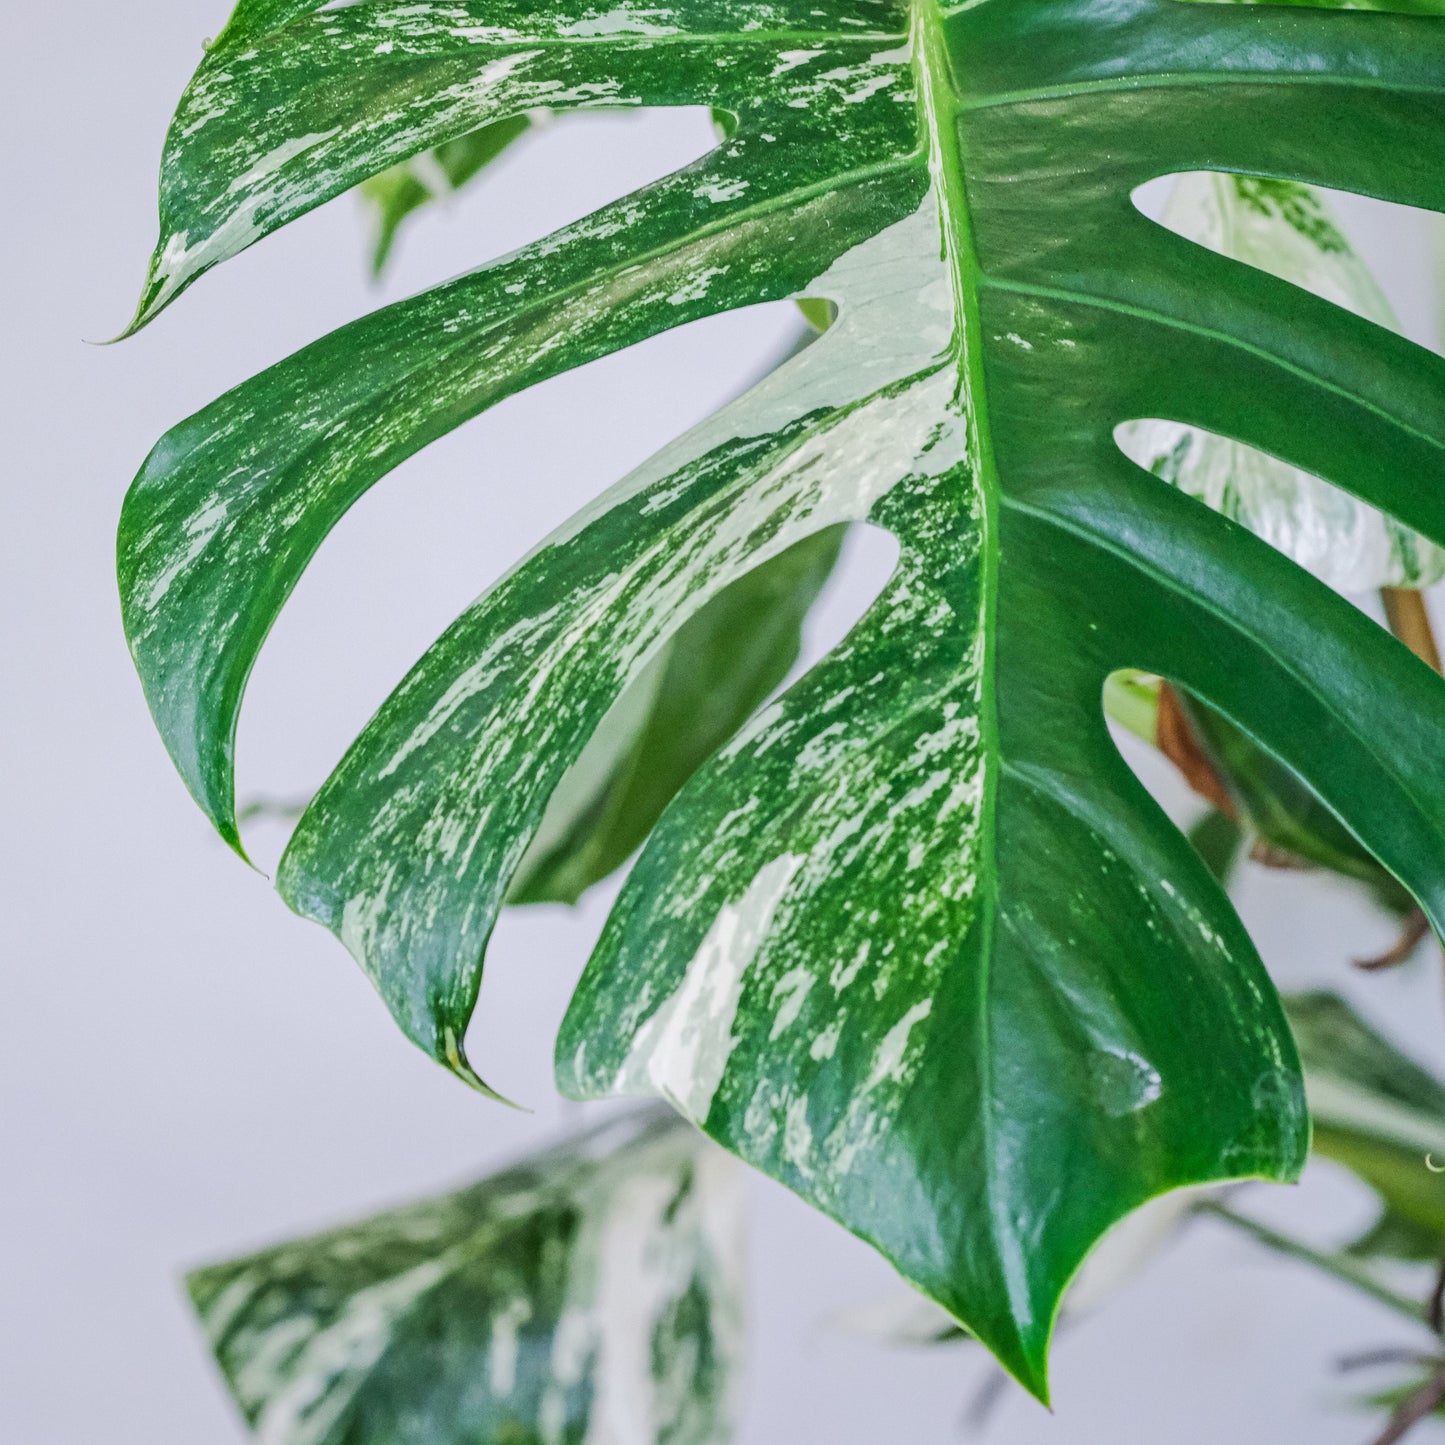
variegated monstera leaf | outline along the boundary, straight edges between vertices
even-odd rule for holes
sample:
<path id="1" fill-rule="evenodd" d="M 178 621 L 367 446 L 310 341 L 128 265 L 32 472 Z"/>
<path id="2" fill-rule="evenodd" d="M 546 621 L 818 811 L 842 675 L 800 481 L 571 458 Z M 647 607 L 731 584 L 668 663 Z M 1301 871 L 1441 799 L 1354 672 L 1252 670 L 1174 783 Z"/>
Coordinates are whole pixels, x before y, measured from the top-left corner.
<path id="1" fill-rule="evenodd" d="M 228 394 L 163 438 L 128 496 L 119 539 L 126 628 L 159 728 L 196 799 L 236 846 L 231 744 L 244 685 L 263 639 L 311 556 L 353 500 L 427 442 L 519 388 L 665 329 L 732 307 L 801 295 L 836 303 L 839 318 L 820 341 L 619 486 L 495 585 L 441 637 L 373 719 L 302 818 L 279 870 L 282 896 L 344 940 L 413 1041 L 477 1084 L 462 1047 L 491 927 L 555 793 L 616 703 L 728 589 L 841 523 L 868 521 L 897 537 L 897 571 L 846 642 L 694 769 L 644 847 L 563 1025 L 558 1077 L 572 1094 L 660 1093 L 717 1139 L 868 1239 L 1043 1395 L 1047 1346 L 1063 1286 L 1102 1232 L 1145 1199 L 1188 1182 L 1297 1172 L 1308 1134 L 1295 1055 L 1276 996 L 1225 897 L 1114 751 L 1100 711 L 1102 679 L 1125 665 L 1171 677 L 1294 769 L 1440 923 L 1445 919 L 1445 683 L 1316 580 L 1259 539 L 1133 464 L 1114 443 L 1121 423 L 1157 417 L 1231 437 L 1320 476 L 1438 543 L 1445 542 L 1445 363 L 1359 316 L 1154 225 L 1130 204 L 1135 187 L 1166 172 L 1224 171 L 1334 187 L 1445 209 L 1445 22 L 1426 17 L 1134 0 L 701 0 L 675 7 L 504 0 L 351 4 L 249 0 L 206 57 L 177 117 L 163 162 L 162 235 L 138 320 L 147 320 L 211 265 L 402 157 L 537 107 L 713 105 L 736 122 L 711 155 L 538 244 L 336 332 Z"/>
<path id="2" fill-rule="evenodd" d="M 456 1192 L 411 1204 L 342 1228 L 197 1271 L 187 1278 L 192 1299 L 235 1400 L 263 1445 L 724 1445 L 730 1439 L 742 1351 L 741 1168 L 680 1121 L 653 1106 Z"/>

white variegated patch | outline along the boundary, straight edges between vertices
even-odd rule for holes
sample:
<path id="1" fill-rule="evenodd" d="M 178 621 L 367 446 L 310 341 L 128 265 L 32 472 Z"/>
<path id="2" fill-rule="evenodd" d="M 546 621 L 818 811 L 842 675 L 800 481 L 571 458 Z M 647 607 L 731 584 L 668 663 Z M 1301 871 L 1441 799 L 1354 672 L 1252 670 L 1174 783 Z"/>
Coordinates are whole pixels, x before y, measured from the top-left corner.
<path id="1" fill-rule="evenodd" d="M 393 165 L 410 165 L 419 152 L 494 122 L 532 112 L 668 103 L 675 81 L 662 61 L 694 73 L 713 104 L 733 102 L 737 76 L 770 72 L 788 107 L 858 106 L 883 92 L 910 103 L 907 52 L 888 48 L 891 30 L 862 27 L 842 33 L 820 29 L 806 8 L 753 1 L 729 9 L 726 25 L 690 7 L 585 4 L 556 9 L 425 3 L 381 7 L 297 3 L 274 23 L 239 13 L 189 85 L 169 138 L 162 170 L 162 232 L 132 331 L 154 317 L 201 274 L 317 204 Z M 305 105 L 269 106 L 264 99 L 286 85 L 327 94 L 321 114 L 349 111 L 344 124 L 315 131 L 297 130 Z M 730 186 L 713 199 L 736 198 Z"/>
<path id="2" fill-rule="evenodd" d="M 688 967 L 683 982 L 638 1033 L 612 1087 L 619 1094 L 655 1092 L 673 1101 L 693 1122 L 705 1121 L 731 1052 L 733 1025 L 747 972 L 768 934 L 777 908 L 804 858 L 785 854 L 763 868 L 737 902 L 721 909 L 700 949 Z"/>

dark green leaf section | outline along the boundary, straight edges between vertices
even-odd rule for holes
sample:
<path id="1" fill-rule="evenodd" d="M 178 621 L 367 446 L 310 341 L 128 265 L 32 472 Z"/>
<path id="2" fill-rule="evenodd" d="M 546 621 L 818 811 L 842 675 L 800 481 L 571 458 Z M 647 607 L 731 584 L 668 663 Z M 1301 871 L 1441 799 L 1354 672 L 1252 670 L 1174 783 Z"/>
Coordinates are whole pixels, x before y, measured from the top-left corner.
<path id="1" fill-rule="evenodd" d="M 462 188 L 531 128 L 531 121 L 523 115 L 492 123 L 436 147 L 425 155 L 425 167 L 416 159 L 400 163 L 361 183 L 361 194 L 375 211 L 375 238 L 372 257 L 372 272 L 378 276 L 386 265 L 403 223 L 416 211 L 443 194 Z"/>
<path id="2" fill-rule="evenodd" d="M 575 901 L 587 888 L 616 870 L 642 843 L 668 803 L 697 768 L 734 735 L 786 676 L 798 658 L 803 622 L 837 561 L 845 529 L 838 526 L 807 538 L 727 587 L 682 627 L 599 727 L 571 773 L 561 781 L 509 895 L 512 902 Z"/>
<path id="3" fill-rule="evenodd" d="M 1226 890 L 1243 853 L 1244 837 L 1236 821 L 1220 811 L 1210 809 L 1189 829 L 1188 836 L 1212 875 Z"/>
<path id="4" fill-rule="evenodd" d="M 738 125 L 705 160 L 515 256 L 355 324 L 246 384 L 163 438 L 127 500 L 120 541 L 126 626 L 157 722 L 190 787 L 234 842 L 230 739 L 249 667 L 293 584 L 344 508 L 406 456 L 510 392 L 670 326 L 733 307 L 800 295 L 833 303 L 838 320 L 818 342 L 596 502 L 456 619 L 369 724 L 301 820 L 278 875 L 284 898 L 344 940 L 410 1038 L 475 1084 L 463 1047 L 492 926 L 562 784 L 638 681 L 673 666 L 672 639 L 744 579 L 844 524 L 868 521 L 897 538 L 898 569 L 846 641 L 700 763 L 654 826 L 562 1026 L 558 1077 L 570 1093 L 664 1095 L 714 1137 L 871 1241 L 1040 1395 L 1062 1290 L 1096 1239 L 1141 1202 L 1185 1183 L 1296 1174 L 1308 1143 L 1298 1064 L 1277 996 L 1219 886 L 1118 757 L 1099 709 L 1105 678 L 1129 666 L 1173 679 L 1294 774 L 1439 924 L 1445 921 L 1445 682 L 1271 547 L 1126 460 L 1113 439 L 1122 422 L 1156 417 L 1228 436 L 1319 475 L 1437 543 L 1444 542 L 1445 363 L 1370 322 L 1146 222 L 1129 197 L 1155 175 L 1214 169 L 1345 188 L 1445 210 L 1445 25 L 1416 17 L 1124 0 L 725 6 L 535 14 L 507 3 L 318 8 L 204 65 L 172 133 L 149 315 L 215 260 L 401 157 L 542 104 L 709 104 Z"/>
<path id="5" fill-rule="evenodd" d="M 1378 1222 L 1351 1247 L 1358 1254 L 1439 1260 L 1445 1253 L 1445 1157 L 1445 1084 L 1391 1043 L 1335 994 L 1319 992 L 1293 996 L 1285 1001 L 1304 1067 L 1314 1130 L 1314 1150 L 1348 1168 L 1378 1193 L 1384 1206 Z"/>
<path id="6" fill-rule="evenodd" d="M 270 1445 L 583 1445 L 583 1441 L 624 1440 L 631 1445 L 720 1445 L 729 1439 L 739 1364 L 741 1315 L 740 1186 L 737 1167 L 668 1112 L 645 1109 L 465 1189 L 194 1273 L 187 1279 L 191 1296 L 232 1393 L 258 1438 Z"/>
<path id="7" fill-rule="evenodd" d="M 1224 437 L 1166 421 L 1132 423 L 1121 430 L 1120 444 L 1131 459 L 1252 530 L 1338 590 L 1359 593 L 1387 585 L 1417 587 L 1435 582 L 1445 571 L 1445 553 L 1353 497 L 1275 458 Z M 1397 332 L 1401 328 L 1386 297 L 1339 227 L 1330 201 L 1315 189 L 1287 181 L 1207 172 L 1176 177 L 1160 221 L 1169 229 L 1224 256 L 1248 263 Z"/>

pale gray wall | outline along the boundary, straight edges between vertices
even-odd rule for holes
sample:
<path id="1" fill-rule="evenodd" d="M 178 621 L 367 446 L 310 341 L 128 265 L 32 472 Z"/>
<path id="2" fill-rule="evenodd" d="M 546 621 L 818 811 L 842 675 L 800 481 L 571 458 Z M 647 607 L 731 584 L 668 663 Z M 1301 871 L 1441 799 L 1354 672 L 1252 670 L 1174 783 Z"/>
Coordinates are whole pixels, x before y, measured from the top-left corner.
<path id="1" fill-rule="evenodd" d="M 113 526 L 127 480 L 164 428 L 265 364 L 371 306 L 356 206 L 337 203 L 210 277 L 142 338 L 112 350 L 82 344 L 118 331 L 129 313 L 154 228 L 154 168 L 167 115 L 225 0 L 148 0 L 136 6 L 5 3 L 4 385 L 7 453 L 0 525 L 5 826 L 0 891 L 5 986 L 0 1162 L 0 1440 L 9 1445 L 231 1445 L 242 1434 L 209 1368 L 177 1286 L 182 1267 L 455 1181 L 543 1138 L 564 1119 L 549 1080 L 550 1035 L 606 904 L 510 916 L 495 941 L 474 1052 L 497 1085 L 536 1108 L 530 1117 L 487 1105 L 451 1082 L 400 1039 L 357 971 L 327 935 L 298 921 L 209 835 L 154 737 L 121 639 L 112 573 Z M 713 320 L 519 397 L 406 465 L 349 515 L 306 578 L 259 668 L 241 738 L 242 791 L 302 792 L 315 784 L 406 666 L 477 590 L 589 496 L 734 391 L 790 334 L 792 315 L 782 307 Z M 1055 1418 L 1016 1394 L 1004 1401 L 989 1439 L 1070 1445 L 1363 1438 L 1364 1423 L 1328 1408 L 1330 1355 L 1401 1334 L 1381 1313 L 1203 1226 L 1102 1315 L 1070 1333 L 1057 1352 Z M 756 1188 L 755 1352 L 745 1442 L 948 1442 L 985 1366 L 975 1354 L 887 1352 L 832 1329 L 830 1314 L 891 1289 L 888 1269 L 773 1186 Z M 570 121 L 501 166 L 486 188 L 406 239 L 387 298 L 462 271 L 691 158 L 710 143 L 704 116 Z M 1383 945 L 1386 925 L 1308 880 L 1248 880 L 1245 903 L 1282 981 L 1339 980 L 1441 1063 L 1442 1010 L 1435 968 L 1365 982 L 1349 978 L 1344 957 Z M 1274 1213 L 1327 1233 L 1362 1221 L 1366 1204 L 1345 1182 L 1324 1176 L 1269 1201 Z M 1370 217 L 1374 249 L 1407 242 L 1391 282 L 1402 310 L 1423 317 L 1424 255 L 1415 235 Z M 836 631 L 859 606 L 865 557 L 821 632 Z M 279 838 L 261 832 L 257 852 L 273 858 Z M 1263 917 L 1267 894 L 1290 909 Z"/>

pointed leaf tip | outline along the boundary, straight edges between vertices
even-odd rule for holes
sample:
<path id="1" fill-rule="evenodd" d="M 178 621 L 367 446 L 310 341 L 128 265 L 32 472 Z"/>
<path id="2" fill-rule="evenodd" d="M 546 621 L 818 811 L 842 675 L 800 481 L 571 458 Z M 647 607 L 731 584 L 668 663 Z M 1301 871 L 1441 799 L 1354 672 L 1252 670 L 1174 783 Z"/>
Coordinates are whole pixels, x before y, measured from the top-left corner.
<path id="1" fill-rule="evenodd" d="M 485 1082 L 469 1063 L 461 1041 L 449 1027 L 443 1031 L 441 1055 L 434 1055 L 451 1074 L 488 1099 L 523 1113 L 533 1113 L 531 1108 L 510 1099 Z"/>

